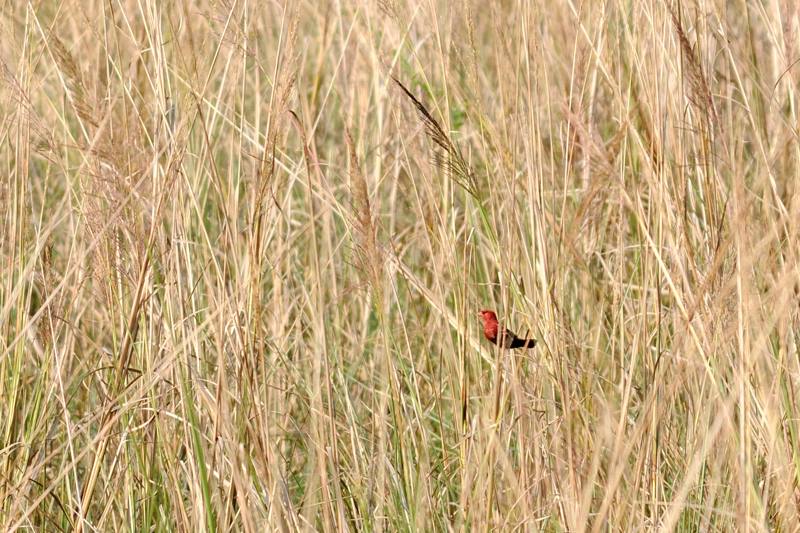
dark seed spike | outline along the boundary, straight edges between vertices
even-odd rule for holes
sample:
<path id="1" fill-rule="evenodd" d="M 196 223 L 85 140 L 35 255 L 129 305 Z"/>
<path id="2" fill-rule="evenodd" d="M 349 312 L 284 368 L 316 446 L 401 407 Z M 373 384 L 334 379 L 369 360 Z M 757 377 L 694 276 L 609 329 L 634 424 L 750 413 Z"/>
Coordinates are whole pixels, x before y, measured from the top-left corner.
<path id="1" fill-rule="evenodd" d="M 445 153 L 438 153 L 433 156 L 433 163 L 440 168 L 460 186 L 477 199 L 477 184 L 469 166 L 458 148 L 451 140 L 439 123 L 422 103 L 396 78 L 392 77 L 393 80 L 413 103 L 419 114 L 425 127 L 426 134 L 432 142 L 440 148 Z"/>

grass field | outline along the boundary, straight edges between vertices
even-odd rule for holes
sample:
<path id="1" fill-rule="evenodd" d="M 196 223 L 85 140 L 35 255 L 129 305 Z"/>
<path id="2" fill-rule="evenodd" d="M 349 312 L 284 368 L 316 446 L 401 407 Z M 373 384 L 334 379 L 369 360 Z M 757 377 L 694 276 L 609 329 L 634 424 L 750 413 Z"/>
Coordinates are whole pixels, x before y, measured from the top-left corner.
<path id="1" fill-rule="evenodd" d="M 445 0 L 266 1 L 244 0 L 48 0 L 0 3 L 0 503 L 2 531 L 644 531 L 797 531 L 800 523 L 800 269 L 799 112 L 800 10 L 793 1 Z M 494 308 L 509 327 L 539 339 L 534 350 L 500 351 L 483 338 L 476 312 Z"/>

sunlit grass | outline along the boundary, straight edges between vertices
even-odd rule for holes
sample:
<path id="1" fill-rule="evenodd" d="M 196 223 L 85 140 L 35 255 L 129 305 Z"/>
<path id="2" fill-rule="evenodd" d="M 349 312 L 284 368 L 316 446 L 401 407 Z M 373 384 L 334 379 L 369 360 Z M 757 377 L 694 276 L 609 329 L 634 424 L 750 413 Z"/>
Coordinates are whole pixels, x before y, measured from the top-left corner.
<path id="1" fill-rule="evenodd" d="M 541 7 L 533 2 L 80 2 L 65 0 L 0 7 L 0 269 L 0 529 L 115 531 L 467 530 L 628 531 L 794 530 L 800 518 L 798 314 L 797 75 L 800 20 L 789 4 L 566 2 Z M 475 312 L 490 307 L 515 331 L 538 338 L 535 350 L 500 352 L 483 339 Z"/>

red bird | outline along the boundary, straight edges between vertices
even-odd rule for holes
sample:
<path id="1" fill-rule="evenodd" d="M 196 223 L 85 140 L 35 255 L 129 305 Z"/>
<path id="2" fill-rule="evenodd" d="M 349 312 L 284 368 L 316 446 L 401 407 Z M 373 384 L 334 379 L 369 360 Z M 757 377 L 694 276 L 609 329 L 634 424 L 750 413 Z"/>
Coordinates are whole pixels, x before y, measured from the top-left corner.
<path id="1" fill-rule="evenodd" d="M 491 342 L 506 349 L 527 348 L 533 348 L 536 344 L 537 340 L 531 339 L 521 338 L 508 329 L 501 327 L 498 321 L 497 316 L 492 310 L 480 310 L 478 316 L 483 320 L 484 336 Z M 498 338 L 498 333 L 502 330 L 503 331 Z"/>

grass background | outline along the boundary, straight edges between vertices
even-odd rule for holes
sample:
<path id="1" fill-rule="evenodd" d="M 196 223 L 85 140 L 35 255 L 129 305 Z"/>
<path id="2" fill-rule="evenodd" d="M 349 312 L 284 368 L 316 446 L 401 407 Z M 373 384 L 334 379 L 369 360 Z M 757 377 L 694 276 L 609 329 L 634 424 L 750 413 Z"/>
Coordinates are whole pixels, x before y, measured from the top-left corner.
<path id="1" fill-rule="evenodd" d="M 354 2 L 51 0 L 0 4 L 0 482 L 0 529 L 60 531 L 292 531 L 298 530 L 793 531 L 800 522 L 800 427 L 798 339 L 798 75 L 800 12 L 793 1 L 506 1 L 368 0 Z M 513 329 L 539 338 L 535 351 L 501 353 L 482 339 L 475 312 L 492 307 Z M 392 75 L 430 111 L 426 120 Z"/>

